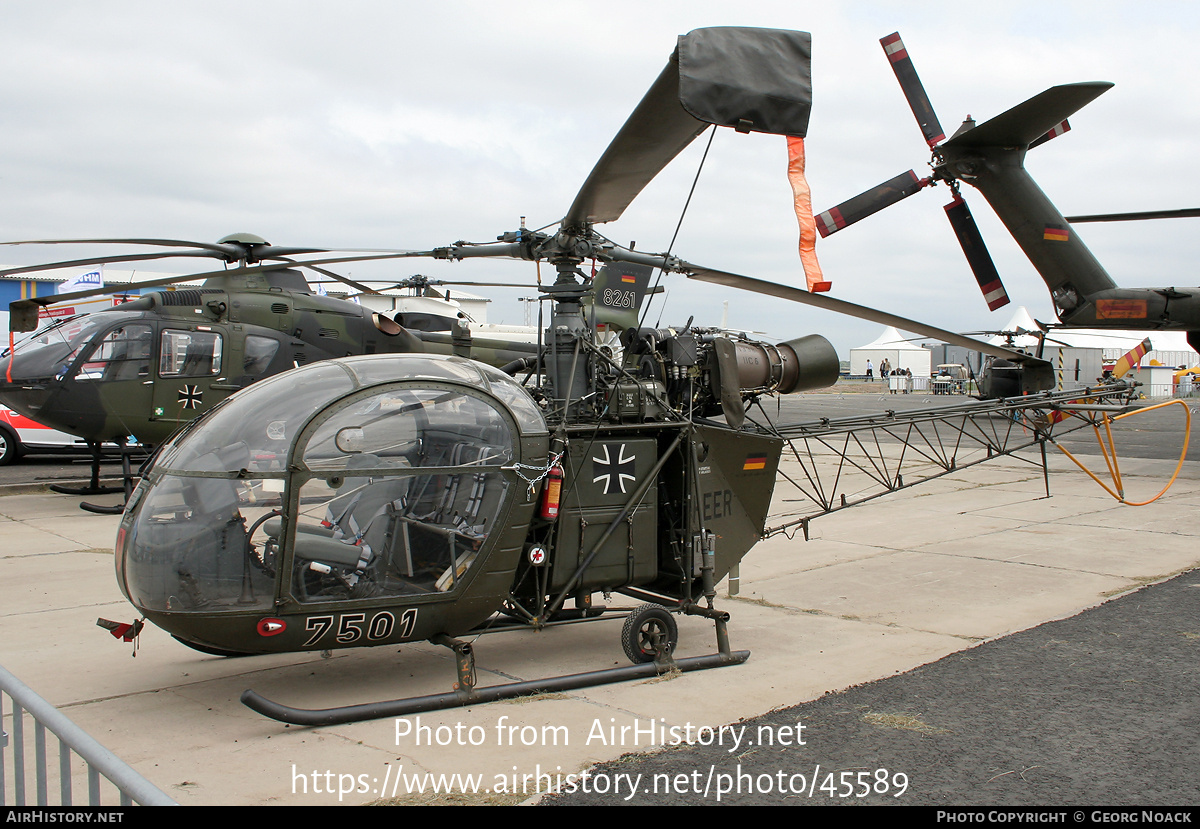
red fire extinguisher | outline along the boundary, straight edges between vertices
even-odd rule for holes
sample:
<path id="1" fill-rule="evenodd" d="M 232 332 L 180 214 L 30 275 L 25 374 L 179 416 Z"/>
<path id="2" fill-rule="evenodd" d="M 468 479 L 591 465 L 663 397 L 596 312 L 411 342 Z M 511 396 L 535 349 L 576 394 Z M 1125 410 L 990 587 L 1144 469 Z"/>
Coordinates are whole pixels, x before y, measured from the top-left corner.
<path id="1" fill-rule="evenodd" d="M 556 519 L 559 513 L 562 484 L 564 473 L 561 464 L 554 463 L 547 473 L 543 489 L 539 513 L 543 519 L 552 520 Z"/>

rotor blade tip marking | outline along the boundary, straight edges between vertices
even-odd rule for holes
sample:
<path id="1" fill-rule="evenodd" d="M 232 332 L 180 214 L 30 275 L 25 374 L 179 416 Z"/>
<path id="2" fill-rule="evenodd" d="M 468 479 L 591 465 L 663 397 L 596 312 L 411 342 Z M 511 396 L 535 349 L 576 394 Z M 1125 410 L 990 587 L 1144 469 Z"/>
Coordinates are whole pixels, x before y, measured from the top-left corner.
<path id="1" fill-rule="evenodd" d="M 895 33 L 879 40 L 885 52 L 893 63 L 908 57 L 903 43 L 898 33 Z"/>
<path id="2" fill-rule="evenodd" d="M 845 227 L 846 223 L 840 212 L 836 207 L 819 214 L 817 218 L 817 224 L 820 235 L 824 238 L 836 231 Z"/>

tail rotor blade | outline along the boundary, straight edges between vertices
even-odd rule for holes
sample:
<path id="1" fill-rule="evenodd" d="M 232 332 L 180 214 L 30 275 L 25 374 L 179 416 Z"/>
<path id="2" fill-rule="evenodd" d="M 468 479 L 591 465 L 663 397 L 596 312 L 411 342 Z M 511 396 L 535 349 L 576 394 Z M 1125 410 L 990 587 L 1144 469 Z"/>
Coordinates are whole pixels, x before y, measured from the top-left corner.
<path id="1" fill-rule="evenodd" d="M 817 218 L 817 228 L 823 238 L 839 230 L 912 195 L 931 183 L 931 179 L 919 179 L 913 170 L 909 171 L 858 195 L 835 207 L 820 214 Z"/>
<path id="2" fill-rule="evenodd" d="M 990 310 L 995 310 L 1009 303 L 1009 299 L 989 252 L 964 200 L 957 194 L 955 200 L 944 207 L 946 213 Z"/>
<path id="3" fill-rule="evenodd" d="M 1033 141 L 1028 147 L 1032 149 L 1046 142 L 1063 134 L 1071 129 L 1068 120 L 1064 120 Z"/>
<path id="4" fill-rule="evenodd" d="M 881 38 L 880 42 L 891 63 L 894 72 L 930 149 L 945 140 L 945 135 L 911 60 L 898 33 Z"/>

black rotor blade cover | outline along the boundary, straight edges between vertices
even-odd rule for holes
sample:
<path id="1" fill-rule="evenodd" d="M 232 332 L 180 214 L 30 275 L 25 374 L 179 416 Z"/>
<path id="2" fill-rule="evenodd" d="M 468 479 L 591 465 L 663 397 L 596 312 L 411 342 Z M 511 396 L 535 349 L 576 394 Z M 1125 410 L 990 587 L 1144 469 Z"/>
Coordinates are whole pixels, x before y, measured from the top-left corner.
<path id="1" fill-rule="evenodd" d="M 946 213 L 990 310 L 995 310 L 1009 303 L 1009 299 L 990 254 L 964 200 L 957 196 L 954 201 L 945 206 Z"/>
<path id="2" fill-rule="evenodd" d="M 945 135 L 911 60 L 898 33 L 881 38 L 880 42 L 891 63 L 893 70 L 928 145 L 932 148 L 945 139 Z"/>
<path id="3" fill-rule="evenodd" d="M 826 237 L 835 232 L 916 193 L 929 182 L 919 179 L 913 170 L 909 171 L 862 193 L 817 216 L 817 229 L 822 237 Z"/>
<path id="4" fill-rule="evenodd" d="M 698 29 L 679 38 L 677 49 L 660 75 L 595 165 L 562 222 L 567 229 L 616 220 L 647 184 L 710 124 L 751 131 L 798 136 L 806 135 L 811 105 L 811 37 L 805 32 L 731 27 Z"/>

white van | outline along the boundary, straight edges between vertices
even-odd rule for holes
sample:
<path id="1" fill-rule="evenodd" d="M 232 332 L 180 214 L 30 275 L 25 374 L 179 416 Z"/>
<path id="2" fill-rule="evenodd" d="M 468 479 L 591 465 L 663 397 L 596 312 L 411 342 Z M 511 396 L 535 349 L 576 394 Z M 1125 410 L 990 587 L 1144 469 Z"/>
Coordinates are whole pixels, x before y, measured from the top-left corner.
<path id="1" fill-rule="evenodd" d="M 88 447 L 81 438 L 49 428 L 7 408 L 0 406 L 0 466 L 14 462 L 23 454 L 86 451 Z"/>

